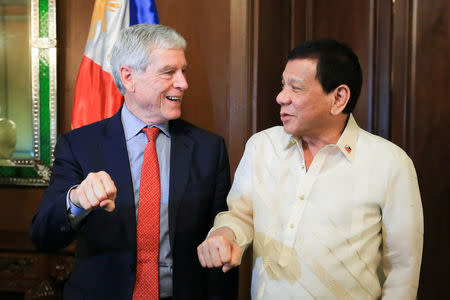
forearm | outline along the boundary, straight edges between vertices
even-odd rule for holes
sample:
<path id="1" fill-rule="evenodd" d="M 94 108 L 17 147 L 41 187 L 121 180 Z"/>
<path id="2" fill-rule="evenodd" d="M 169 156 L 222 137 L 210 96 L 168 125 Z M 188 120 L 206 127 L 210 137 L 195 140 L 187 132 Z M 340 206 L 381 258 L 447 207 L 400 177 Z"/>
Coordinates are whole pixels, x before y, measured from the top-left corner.
<path id="1" fill-rule="evenodd" d="M 43 250 L 53 250 L 65 247 L 73 240 L 75 233 L 71 227 L 67 211 L 66 197 L 70 188 L 80 183 L 81 179 L 81 175 L 76 166 L 71 155 L 72 153 L 63 136 L 58 142 L 55 152 L 55 158 L 50 185 L 43 195 L 39 208 L 32 221 L 30 228 L 30 237 L 37 247 Z"/>
<path id="2" fill-rule="evenodd" d="M 55 250 L 63 248 L 70 244 L 73 240 L 74 236 L 74 232 L 70 223 L 67 213 L 65 199 L 64 195 L 56 196 L 52 195 L 52 191 L 48 190 L 44 195 L 39 209 L 33 218 L 30 228 L 30 236 L 35 245 L 42 250 Z"/>

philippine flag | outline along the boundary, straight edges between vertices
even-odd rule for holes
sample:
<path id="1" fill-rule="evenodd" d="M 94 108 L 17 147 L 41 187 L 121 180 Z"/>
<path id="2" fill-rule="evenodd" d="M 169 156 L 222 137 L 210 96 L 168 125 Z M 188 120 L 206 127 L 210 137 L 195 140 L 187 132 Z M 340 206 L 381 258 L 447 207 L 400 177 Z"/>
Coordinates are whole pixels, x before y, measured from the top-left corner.
<path id="1" fill-rule="evenodd" d="M 72 128 L 74 129 L 112 116 L 119 109 L 123 102 L 123 98 L 113 81 L 109 59 L 110 52 L 120 30 L 131 25 L 144 23 L 149 24 L 159 24 L 158 16 L 154 0 L 96 0 L 91 20 L 90 29 L 84 53 L 78 74 L 75 89 L 72 116 Z"/>

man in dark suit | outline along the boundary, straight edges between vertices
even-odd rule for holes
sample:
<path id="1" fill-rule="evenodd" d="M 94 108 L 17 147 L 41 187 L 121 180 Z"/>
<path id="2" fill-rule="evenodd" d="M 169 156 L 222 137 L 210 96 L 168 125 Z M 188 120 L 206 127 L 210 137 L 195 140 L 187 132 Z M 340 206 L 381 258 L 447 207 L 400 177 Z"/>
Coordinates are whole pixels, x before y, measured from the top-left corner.
<path id="1" fill-rule="evenodd" d="M 226 208 L 226 198 L 230 185 L 228 157 L 223 139 L 180 119 L 182 96 L 188 86 L 185 76 L 186 61 L 184 53 L 186 41 L 172 29 L 161 25 L 136 25 L 122 30 L 112 50 L 111 61 L 114 79 L 125 100 L 124 105 L 113 117 L 72 131 L 60 137 L 56 146 L 51 183 L 44 196 L 30 228 L 31 238 L 38 248 L 49 251 L 65 247 L 76 239 L 77 243 L 73 272 L 65 287 L 65 299 L 234 299 L 237 295 L 237 273 L 202 269 L 196 257 L 196 247 L 205 238 L 216 214 Z M 152 263 L 141 257 L 141 237 L 148 238 L 146 231 L 154 229 L 152 224 L 143 224 L 144 212 L 139 210 L 147 199 L 139 193 L 143 182 L 149 140 L 144 132 L 147 127 L 158 127 L 153 147 L 156 151 L 159 178 L 157 212 L 150 211 L 149 218 L 159 213 L 159 236 L 157 231 L 155 272 L 145 272 L 143 265 Z M 141 285 L 155 274 L 157 279 L 156 288 Z"/>

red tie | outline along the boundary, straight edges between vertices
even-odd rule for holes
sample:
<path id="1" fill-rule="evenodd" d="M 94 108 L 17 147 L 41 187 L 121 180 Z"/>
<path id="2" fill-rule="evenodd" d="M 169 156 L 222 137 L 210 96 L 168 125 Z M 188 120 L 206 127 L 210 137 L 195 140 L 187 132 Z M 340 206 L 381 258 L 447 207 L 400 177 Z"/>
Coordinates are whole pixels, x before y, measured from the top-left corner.
<path id="1" fill-rule="evenodd" d="M 160 184 L 159 167 L 155 144 L 156 138 L 159 132 L 157 127 L 143 128 L 148 138 L 148 143 L 145 149 L 141 175 L 137 224 L 137 260 L 136 279 L 133 296 L 133 300 L 159 300 L 158 277 L 159 236 L 160 208 Z"/>

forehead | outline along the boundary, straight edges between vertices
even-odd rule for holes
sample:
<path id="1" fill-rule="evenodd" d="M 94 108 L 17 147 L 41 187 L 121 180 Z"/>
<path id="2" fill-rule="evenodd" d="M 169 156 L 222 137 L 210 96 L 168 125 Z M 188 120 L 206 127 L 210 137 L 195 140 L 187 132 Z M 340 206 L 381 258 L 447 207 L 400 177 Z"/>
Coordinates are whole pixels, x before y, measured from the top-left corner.
<path id="1" fill-rule="evenodd" d="M 294 59 L 288 61 L 285 68 L 283 72 L 283 79 L 288 79 L 292 78 L 293 79 L 297 78 L 300 79 L 315 78 L 316 74 L 317 64 L 317 59 L 312 59 L 306 58 L 308 59 Z"/>
<path id="2" fill-rule="evenodd" d="M 167 64 L 174 64 L 178 65 L 180 64 L 184 65 L 186 64 L 186 60 L 185 56 L 184 49 L 153 49 L 150 54 L 150 62 L 164 65 Z"/>

